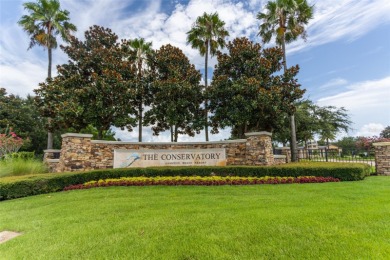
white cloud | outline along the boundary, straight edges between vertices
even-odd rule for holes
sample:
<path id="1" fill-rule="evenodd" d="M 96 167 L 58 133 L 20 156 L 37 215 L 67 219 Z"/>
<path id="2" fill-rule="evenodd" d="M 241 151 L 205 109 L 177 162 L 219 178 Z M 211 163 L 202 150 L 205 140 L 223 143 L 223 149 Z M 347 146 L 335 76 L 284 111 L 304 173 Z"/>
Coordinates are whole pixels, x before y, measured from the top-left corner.
<path id="1" fill-rule="evenodd" d="M 28 94 L 32 94 L 34 89 L 38 88 L 39 81 L 40 82 L 47 77 L 47 69 L 42 67 L 40 64 L 34 64 L 28 61 L 26 61 L 10 66 L 0 64 L 0 70 L 2 75 L 0 78 L 0 86 L 6 87 L 8 93 L 17 95 L 21 96 L 25 96 Z"/>
<path id="2" fill-rule="evenodd" d="M 379 25 L 390 22 L 390 1 L 386 0 L 363 0 L 359 1 L 351 0 L 340 0 L 336 1 L 332 0 L 322 0 L 320 1 L 310 1 L 314 6 L 314 18 L 309 23 L 307 28 L 308 34 L 307 42 L 300 40 L 292 43 L 287 46 L 287 53 L 291 54 L 312 47 L 339 40 L 353 41 L 360 37 Z"/>
<path id="3" fill-rule="evenodd" d="M 390 104 L 389 102 L 390 98 L 390 76 L 385 78 L 377 80 L 360 82 L 347 86 L 348 91 L 331 96 L 322 98 L 318 100 L 318 104 L 325 105 L 329 104 L 331 105 L 340 106 L 338 107 L 344 106 L 350 109 L 357 110 L 371 108 L 376 109 L 385 108 L 389 108 Z"/>
<path id="4" fill-rule="evenodd" d="M 340 86 L 346 85 L 348 82 L 347 80 L 340 78 L 336 78 L 332 79 L 319 87 L 319 89 L 327 89 Z"/>
<path id="5" fill-rule="evenodd" d="M 355 127 L 362 133 L 366 130 L 361 129 L 364 125 L 368 125 L 372 122 L 383 125 L 389 125 L 390 121 L 390 76 L 377 80 L 360 82 L 347 86 L 347 91 L 335 95 L 322 98 L 317 101 L 318 105 L 325 106 L 332 105 L 338 107 L 344 107 L 348 110 Z"/>
<path id="6" fill-rule="evenodd" d="M 379 135 L 383 130 L 385 127 L 385 126 L 379 123 L 369 123 L 364 125 L 356 132 L 355 136 L 365 136 L 369 137 L 374 136 L 379 136 Z"/>

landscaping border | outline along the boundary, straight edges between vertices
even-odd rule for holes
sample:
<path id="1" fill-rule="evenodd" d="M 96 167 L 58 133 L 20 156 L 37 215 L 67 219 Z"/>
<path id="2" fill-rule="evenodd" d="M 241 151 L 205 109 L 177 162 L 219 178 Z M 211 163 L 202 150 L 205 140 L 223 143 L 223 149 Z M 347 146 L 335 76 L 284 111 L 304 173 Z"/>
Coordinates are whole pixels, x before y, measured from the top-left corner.
<path id="1" fill-rule="evenodd" d="M 20 177 L 5 177 L 0 179 L 0 200 L 5 200 L 60 191 L 66 187 L 72 185 L 81 184 L 89 181 L 112 178 L 129 177 L 138 177 L 143 176 L 147 177 L 166 176 L 230 176 L 253 177 L 262 177 L 266 176 L 277 177 L 291 177 L 308 176 L 333 177 L 345 181 L 350 181 L 361 180 L 370 174 L 370 167 L 365 164 L 339 163 L 292 163 L 276 166 L 234 166 L 216 167 L 212 166 L 206 167 L 170 167 L 148 168 L 134 168 L 112 169 L 97 170 L 84 172 L 74 172 L 19 176 Z"/>

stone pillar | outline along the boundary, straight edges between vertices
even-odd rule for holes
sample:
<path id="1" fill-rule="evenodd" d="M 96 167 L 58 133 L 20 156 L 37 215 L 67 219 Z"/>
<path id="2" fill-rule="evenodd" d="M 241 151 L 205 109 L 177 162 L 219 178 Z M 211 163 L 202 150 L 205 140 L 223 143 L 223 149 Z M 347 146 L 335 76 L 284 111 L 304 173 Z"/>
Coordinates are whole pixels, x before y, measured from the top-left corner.
<path id="1" fill-rule="evenodd" d="M 274 165 L 274 158 L 271 139 L 272 133 L 263 131 L 262 132 L 258 132 L 246 133 L 245 136 L 247 137 L 246 148 L 246 165 Z"/>
<path id="2" fill-rule="evenodd" d="M 60 159 L 57 169 L 58 172 L 71 171 L 82 171 L 91 170 L 91 164 L 90 160 L 91 156 L 91 142 L 92 134 L 82 134 L 68 133 L 61 135 L 62 143 Z"/>
<path id="3" fill-rule="evenodd" d="M 372 144 L 375 148 L 375 153 L 376 171 L 378 175 L 383 175 L 390 176 L 390 142 L 381 142 L 377 143 Z"/>
<path id="4" fill-rule="evenodd" d="M 282 147 L 278 149 L 282 150 L 281 151 L 281 155 L 287 156 L 286 157 L 286 163 L 292 162 L 291 161 L 291 151 L 290 147 Z"/>
<path id="5" fill-rule="evenodd" d="M 50 172 L 57 172 L 57 171 L 61 150 L 51 149 L 47 149 L 49 150 L 44 150 L 44 154 L 43 161 L 47 166 L 48 167 Z"/>
<path id="6" fill-rule="evenodd" d="M 48 159 L 59 159 L 59 156 L 61 152 L 61 150 L 53 149 L 47 149 L 49 150 L 44 150 L 44 155 L 43 160 L 46 161 Z"/>

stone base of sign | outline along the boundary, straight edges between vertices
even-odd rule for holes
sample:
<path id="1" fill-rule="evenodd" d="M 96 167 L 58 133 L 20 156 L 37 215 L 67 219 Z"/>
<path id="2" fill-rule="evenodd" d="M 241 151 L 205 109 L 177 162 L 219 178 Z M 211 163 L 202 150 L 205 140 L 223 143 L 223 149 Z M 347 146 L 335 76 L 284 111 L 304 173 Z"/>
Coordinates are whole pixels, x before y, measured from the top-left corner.
<path id="1" fill-rule="evenodd" d="M 246 133 L 247 139 L 243 139 L 215 142 L 179 142 L 175 143 L 171 142 L 167 143 L 128 142 L 114 141 L 91 140 L 92 135 L 88 134 L 78 134 L 70 133 L 62 135 L 62 144 L 60 156 L 57 164 L 53 159 L 49 159 L 50 155 L 45 155 L 46 161 L 51 167 L 53 172 L 76 171 L 83 171 L 97 169 L 113 168 L 114 162 L 114 150 L 175 150 L 179 149 L 183 150 L 200 149 L 224 149 L 226 153 L 226 165 L 269 165 L 280 164 L 284 160 L 278 159 L 275 161 L 272 148 L 271 133 L 267 132 Z"/>
<path id="2" fill-rule="evenodd" d="M 390 142 L 380 142 L 378 143 L 374 143 L 373 145 L 375 148 L 376 171 L 378 175 L 383 175 L 390 176 Z"/>

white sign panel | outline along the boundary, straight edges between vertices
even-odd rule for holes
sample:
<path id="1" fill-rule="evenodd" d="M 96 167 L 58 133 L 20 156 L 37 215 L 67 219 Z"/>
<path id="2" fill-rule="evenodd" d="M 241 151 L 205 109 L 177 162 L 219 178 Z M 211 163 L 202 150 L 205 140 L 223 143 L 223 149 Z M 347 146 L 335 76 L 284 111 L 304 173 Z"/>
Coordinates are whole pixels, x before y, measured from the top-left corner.
<path id="1" fill-rule="evenodd" d="M 126 150 L 120 149 L 114 150 L 114 168 L 148 167 L 157 166 L 226 166 L 226 154 L 225 149 L 219 148 L 214 148 L 212 149 L 197 149 L 157 150 Z"/>

